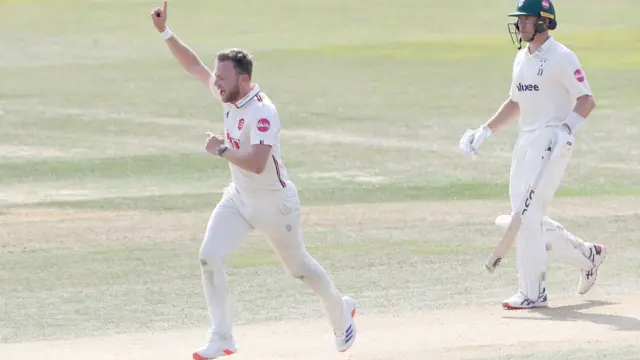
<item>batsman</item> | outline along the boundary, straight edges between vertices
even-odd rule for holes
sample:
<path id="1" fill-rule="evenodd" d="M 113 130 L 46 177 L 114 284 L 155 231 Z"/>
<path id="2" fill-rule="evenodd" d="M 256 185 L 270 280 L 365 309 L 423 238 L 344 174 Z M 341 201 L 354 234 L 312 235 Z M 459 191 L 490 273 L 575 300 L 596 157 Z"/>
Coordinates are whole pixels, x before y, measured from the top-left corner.
<path id="1" fill-rule="evenodd" d="M 564 262 L 578 269 L 580 276 L 577 290 L 579 294 L 586 294 L 595 283 L 598 271 L 606 256 L 606 250 L 604 246 L 587 242 L 568 231 L 560 223 L 544 216 L 561 182 L 571 157 L 574 144 L 574 136 L 585 123 L 596 105 L 584 70 L 574 52 L 553 38 L 549 32 L 557 27 L 556 11 L 551 0 L 519 0 L 516 10 L 508 15 L 516 20 L 508 25 L 509 33 L 513 42 L 519 49 L 513 63 L 512 78 L 509 95 L 496 112 L 487 122 L 475 130 L 467 130 L 460 140 L 460 149 L 475 158 L 481 145 L 495 133 L 506 126 L 509 122 L 518 117 L 518 134 L 511 161 L 509 187 L 512 216 L 498 216 L 495 223 L 506 228 L 517 217 L 519 228 L 515 234 L 515 241 L 519 292 L 501 303 L 504 309 L 523 309 L 548 306 L 548 300 L 545 281 L 548 252 L 553 252 Z M 522 42 L 528 43 L 524 48 Z"/>

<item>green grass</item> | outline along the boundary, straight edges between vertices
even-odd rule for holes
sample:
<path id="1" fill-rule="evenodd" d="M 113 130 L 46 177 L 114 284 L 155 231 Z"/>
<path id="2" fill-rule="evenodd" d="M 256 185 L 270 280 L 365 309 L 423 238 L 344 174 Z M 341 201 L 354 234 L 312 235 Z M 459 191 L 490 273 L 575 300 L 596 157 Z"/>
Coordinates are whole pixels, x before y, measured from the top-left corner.
<path id="1" fill-rule="evenodd" d="M 412 309 L 462 306 L 470 301 L 492 305 L 514 289 L 515 274 L 513 260 L 499 275 L 488 279 L 479 267 L 500 234 L 491 223 L 498 201 L 508 206 L 508 173 L 516 132 L 515 124 L 488 140 L 476 162 L 461 154 L 457 144 L 464 131 L 486 122 L 507 95 L 515 49 L 505 27 L 513 4 L 498 0 L 445 2 L 429 0 L 365 1 L 250 1 L 242 3 L 170 0 L 170 27 L 210 65 L 218 49 L 241 46 L 255 54 L 255 80 L 276 103 L 283 122 L 283 156 L 305 207 L 318 207 L 313 214 L 329 223 L 304 229 L 309 249 L 330 271 L 341 287 L 361 300 L 369 313 Z M 204 132 L 222 130 L 220 106 L 202 86 L 182 71 L 151 24 L 148 13 L 161 1 L 0 0 L 0 45 L 0 247 L 0 341 L 8 342 L 196 326 L 207 323 L 201 291 L 197 254 L 208 215 L 230 177 L 226 162 L 203 153 Z M 564 204 L 559 217 L 586 238 L 604 242 L 616 250 L 616 257 L 598 282 L 612 294 L 627 294 L 638 285 L 637 207 L 631 197 L 640 196 L 640 160 L 636 146 L 639 131 L 640 31 L 632 0 L 590 1 L 556 3 L 560 27 L 553 35 L 578 53 L 599 105 L 577 136 L 574 155 L 556 199 L 576 202 L 577 211 Z M 285 318 L 282 308 L 298 309 L 300 316 L 318 316 L 321 306 L 299 282 L 286 276 L 267 244 L 252 235 L 241 252 L 229 259 L 238 322 Z M 573 292 L 575 270 L 555 264 L 549 281 L 555 295 Z M 436 210 L 461 206 L 449 219 Z M 81 216 L 101 213 L 120 215 L 96 220 Z M 575 215 L 586 208 L 597 210 L 606 208 L 594 216 Z M 611 359 L 622 359 L 633 350 L 617 352 Z M 397 203 L 406 203 L 414 212 L 403 212 Z M 53 214 L 38 215 L 44 206 Z"/>

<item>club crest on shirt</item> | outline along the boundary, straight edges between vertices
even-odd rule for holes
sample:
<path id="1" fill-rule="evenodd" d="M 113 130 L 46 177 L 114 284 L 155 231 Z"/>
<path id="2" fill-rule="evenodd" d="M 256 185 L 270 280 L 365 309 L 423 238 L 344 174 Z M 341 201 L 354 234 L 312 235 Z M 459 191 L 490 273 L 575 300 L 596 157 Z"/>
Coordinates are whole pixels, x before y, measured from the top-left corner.
<path id="1" fill-rule="evenodd" d="M 238 123 L 237 128 L 238 126 L 238 130 L 242 130 L 242 129 L 244 125 L 244 118 L 241 118 Z"/>
<path id="2" fill-rule="evenodd" d="M 542 76 L 544 73 L 544 66 L 547 61 L 547 59 L 545 58 L 541 58 L 540 60 L 540 64 L 537 73 L 538 76 Z"/>
<path id="3" fill-rule="evenodd" d="M 581 69 L 576 69 L 574 72 L 574 76 L 578 82 L 583 83 L 585 79 L 583 72 L 582 73 Z"/>
<path id="4" fill-rule="evenodd" d="M 261 132 L 267 132 L 270 128 L 270 124 L 269 120 L 265 118 L 261 118 L 257 123 L 257 129 Z"/>

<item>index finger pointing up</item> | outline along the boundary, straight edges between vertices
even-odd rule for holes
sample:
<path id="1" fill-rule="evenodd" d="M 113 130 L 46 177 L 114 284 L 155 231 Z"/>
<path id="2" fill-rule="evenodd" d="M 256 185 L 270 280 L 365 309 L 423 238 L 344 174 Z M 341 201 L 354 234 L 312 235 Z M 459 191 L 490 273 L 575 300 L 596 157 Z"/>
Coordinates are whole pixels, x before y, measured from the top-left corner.
<path id="1" fill-rule="evenodd" d="M 164 14 L 166 14 L 167 10 L 167 0 L 164 0 L 163 11 Z"/>

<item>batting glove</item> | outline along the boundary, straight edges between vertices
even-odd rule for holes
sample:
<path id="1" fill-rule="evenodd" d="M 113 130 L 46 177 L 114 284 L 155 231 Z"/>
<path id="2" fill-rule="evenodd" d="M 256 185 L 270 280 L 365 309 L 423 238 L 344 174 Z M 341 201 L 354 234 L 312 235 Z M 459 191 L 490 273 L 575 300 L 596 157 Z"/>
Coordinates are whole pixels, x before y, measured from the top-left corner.
<path id="1" fill-rule="evenodd" d="M 488 139 L 492 134 L 492 130 L 486 125 L 484 125 L 475 130 L 468 129 L 463 135 L 460 140 L 460 149 L 464 152 L 470 155 L 474 160 L 478 154 L 478 150 L 484 141 Z"/>
<path id="2" fill-rule="evenodd" d="M 572 153 L 574 141 L 574 137 L 571 132 L 568 128 L 564 126 L 560 126 L 557 131 L 556 140 L 558 149 L 554 152 L 561 156 L 566 156 Z"/>

